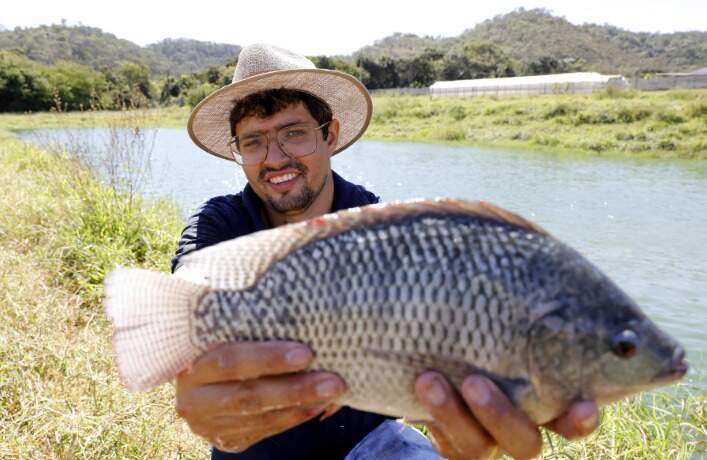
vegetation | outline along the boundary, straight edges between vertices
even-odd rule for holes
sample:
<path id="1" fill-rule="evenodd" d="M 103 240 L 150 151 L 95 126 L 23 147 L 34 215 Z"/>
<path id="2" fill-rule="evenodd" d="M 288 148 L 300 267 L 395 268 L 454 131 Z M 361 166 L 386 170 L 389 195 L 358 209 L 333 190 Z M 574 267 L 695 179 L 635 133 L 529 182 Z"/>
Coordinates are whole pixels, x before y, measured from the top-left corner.
<path id="1" fill-rule="evenodd" d="M 51 458 L 205 458 L 209 449 L 175 414 L 173 407 L 174 389 L 168 385 L 148 394 L 130 394 L 121 386 L 111 359 L 109 325 L 103 314 L 101 304 L 103 276 L 116 264 L 135 265 L 166 271 L 181 224 L 179 213 L 170 203 L 142 201 L 135 193 L 133 175 L 115 172 L 109 188 L 96 181 L 96 171 L 89 168 L 81 138 L 54 146 L 54 154 L 19 143 L 9 131 L 0 130 L 0 212 L 5 217 L 0 223 L 0 240 L 5 251 L 0 252 L 0 312 L 4 319 L 0 327 L 0 454 L 1 458 L 24 458 L 28 452 L 42 452 Z M 589 458 L 687 459 L 705 452 L 705 395 L 685 388 L 681 392 L 666 391 L 612 405 L 603 412 L 601 429 L 585 441 L 571 443 L 547 434 L 544 458 Z M 187 110 L 177 109 L 155 111 L 48 114 L 2 116 L 2 127 L 24 129 L 42 126 L 103 126 L 134 129 L 121 131 L 144 144 L 135 127 L 151 126 L 171 119 L 169 124 L 182 125 Z M 139 148 L 130 151 L 139 158 L 149 149 Z M 461 110 L 451 109 L 452 116 L 461 117 Z M 695 111 L 707 116 L 705 108 L 695 107 Z M 120 140 L 117 145 L 135 145 Z"/>
<path id="2" fill-rule="evenodd" d="M 131 63 L 125 63 L 115 71 L 99 72 L 83 65 L 71 63 L 61 63 L 50 67 L 39 64 L 12 52 L 0 51 L 0 111 L 12 112 L 57 110 L 57 111 L 134 108 L 148 105 L 153 98 L 154 92 L 147 67 Z"/>
<path id="3" fill-rule="evenodd" d="M 515 70 L 517 74 L 532 74 L 531 68 L 544 60 L 553 59 L 569 70 L 576 69 L 609 73 L 621 73 L 627 76 L 641 75 L 645 73 L 690 71 L 704 66 L 707 61 L 707 32 L 680 32 L 667 34 L 627 31 L 614 26 L 593 24 L 575 25 L 542 9 L 526 10 L 521 8 L 512 12 L 489 19 L 464 32 L 460 36 L 448 38 L 418 37 L 411 34 L 394 34 L 358 51 L 355 56 L 378 60 L 385 57 L 399 59 L 411 59 L 423 53 L 425 49 L 434 48 L 444 53 L 467 42 L 489 42 L 499 47 L 520 64 Z"/>
<path id="4" fill-rule="evenodd" d="M 707 159 L 707 90 L 678 90 L 650 93 L 612 90 L 590 95 L 561 95 L 526 97 L 481 97 L 469 98 L 453 97 L 439 98 L 422 97 L 378 96 L 374 98 L 374 116 L 366 136 L 373 139 L 452 143 L 575 153 L 653 158 Z"/>
<path id="5" fill-rule="evenodd" d="M 63 62 L 72 62 L 100 71 L 115 70 L 125 63 L 130 63 L 146 66 L 152 74 L 157 76 L 176 75 L 197 71 L 212 65 L 219 66 L 235 58 L 240 50 L 240 46 L 212 43 L 186 39 L 168 39 L 142 47 L 97 28 L 85 26 L 67 26 L 66 23 L 0 31 L 0 50 L 9 50 L 21 54 L 34 61 L 47 65 L 51 65 Z"/>
<path id="6" fill-rule="evenodd" d="M 199 71 L 212 66 L 220 66 L 234 61 L 240 52 L 241 46 L 206 42 L 189 39 L 172 39 L 168 38 L 156 43 L 147 45 L 146 49 L 153 52 L 168 62 L 169 64 L 165 69 L 158 72 L 158 74 L 179 75 Z"/>
<path id="7" fill-rule="evenodd" d="M 566 154 L 584 154 L 619 157 L 654 158 L 707 159 L 707 90 L 676 90 L 650 93 L 614 90 L 590 95 L 553 95 L 526 97 L 433 98 L 422 96 L 374 96 L 374 117 L 365 135 L 366 139 L 444 143 L 555 152 Z M 10 130 L 50 127 L 109 127 L 122 112 L 81 112 L 24 114 L 20 115 L 0 114 L 0 125 Z M 142 123 L 147 127 L 184 127 L 189 111 L 187 107 L 170 107 L 143 111 Z"/>
<path id="8" fill-rule="evenodd" d="M 522 8 L 483 22 L 456 37 L 437 38 L 398 33 L 363 48 L 351 56 L 336 57 L 316 56 L 312 58 L 319 67 L 344 71 L 357 77 L 370 89 L 405 87 L 425 87 L 438 80 L 546 74 L 576 71 L 596 71 L 634 76 L 650 75 L 660 71 L 691 71 L 707 63 L 707 32 L 683 32 L 670 34 L 634 33 L 608 25 L 575 25 L 542 9 L 526 10 Z M 73 96 L 74 89 L 94 94 L 92 103 L 108 109 L 118 108 L 132 99 L 121 89 L 129 69 L 140 69 L 140 89 L 148 104 L 196 104 L 210 91 L 230 82 L 233 68 L 241 47 L 183 39 L 167 39 L 143 48 L 95 28 L 83 26 L 70 27 L 64 24 L 0 31 L 0 52 L 5 51 L 0 58 L 0 94 L 13 96 L 11 105 L 0 104 L 0 111 L 47 110 L 34 107 L 60 102 L 73 111 L 77 107 L 72 98 L 85 108 L 87 96 Z M 60 78 L 44 79 L 26 75 L 27 85 L 17 89 L 15 80 L 3 80 L 3 73 L 23 72 L 32 75 L 26 68 L 31 66 L 45 74 L 65 74 Z M 23 56 L 26 63 L 17 64 Z"/>
<path id="9" fill-rule="evenodd" d="M 6 131 L 0 131 L 0 211 L 4 216 L 0 224 L 0 312 L 4 319 L 0 327 L 0 441 L 0 457 L 8 459 L 25 458 L 39 453 L 44 458 L 206 458 L 209 448 L 176 418 L 173 408 L 173 388 L 168 386 L 147 394 L 130 394 L 120 384 L 112 362 L 109 326 L 101 307 L 103 276 L 116 264 L 141 265 L 166 271 L 182 223 L 178 210 L 170 203 L 142 201 L 117 181 L 114 187 L 106 187 L 97 182 L 95 174 L 86 168 L 77 152 L 50 154 L 22 144 Z"/>

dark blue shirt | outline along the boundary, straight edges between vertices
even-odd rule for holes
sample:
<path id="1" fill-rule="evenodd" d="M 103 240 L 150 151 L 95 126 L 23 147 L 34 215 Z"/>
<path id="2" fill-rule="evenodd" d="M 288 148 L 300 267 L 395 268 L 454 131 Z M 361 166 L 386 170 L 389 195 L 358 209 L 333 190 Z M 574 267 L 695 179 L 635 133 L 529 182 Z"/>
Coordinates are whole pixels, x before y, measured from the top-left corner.
<path id="1" fill-rule="evenodd" d="M 211 458 L 216 460 L 317 459 L 343 459 L 353 447 L 388 417 L 344 407 L 334 415 L 321 422 L 316 418 L 287 431 L 264 440 L 241 453 L 232 454 L 213 449 Z M 262 203 L 250 186 L 246 185 L 243 191 L 235 195 L 220 196 L 208 200 L 188 221 L 180 237 L 176 254 L 172 261 L 172 272 L 180 266 L 181 257 L 196 250 L 233 238 L 269 228 L 263 209 Z M 332 212 L 379 202 L 379 197 L 360 186 L 348 182 L 332 171 L 334 190 Z"/>

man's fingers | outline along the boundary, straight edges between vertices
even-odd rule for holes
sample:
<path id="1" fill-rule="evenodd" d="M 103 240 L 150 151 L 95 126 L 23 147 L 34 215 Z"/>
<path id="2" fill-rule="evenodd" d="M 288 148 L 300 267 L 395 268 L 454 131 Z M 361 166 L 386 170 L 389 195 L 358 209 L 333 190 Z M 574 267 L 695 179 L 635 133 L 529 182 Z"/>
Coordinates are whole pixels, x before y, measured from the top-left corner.
<path id="1" fill-rule="evenodd" d="M 346 387 L 342 379 L 334 374 L 323 372 L 310 372 L 312 373 L 297 374 L 269 377 L 240 382 L 221 383 L 196 387 L 191 389 L 187 398 L 183 401 L 177 400 L 177 410 L 180 415 L 186 418 L 202 415 L 225 413 L 232 415 L 254 415 L 295 406 L 330 403 L 345 391 Z M 197 403 L 191 404 L 185 400 Z"/>
<path id="2" fill-rule="evenodd" d="M 433 417 L 436 427 L 443 433 L 445 437 L 454 447 L 456 451 L 462 453 L 464 457 L 475 458 L 483 458 L 488 455 L 494 445 L 493 441 L 473 417 L 462 400 L 440 373 L 433 372 L 424 372 L 417 380 L 415 386 L 416 395 Z"/>
<path id="3" fill-rule="evenodd" d="M 543 426 L 559 434 L 567 439 L 577 439 L 591 434 L 599 425 L 599 417 L 598 408 L 595 402 L 589 401 L 580 401 L 573 404 L 566 413 Z"/>
<path id="4" fill-rule="evenodd" d="M 264 376 L 291 373 L 306 369 L 313 357 L 312 351 L 304 345 L 295 342 L 275 341 L 266 342 L 244 342 L 223 344 L 208 352 L 195 362 L 191 369 L 181 373 L 178 380 L 193 385 L 222 382 L 254 379 Z"/>
<path id="5" fill-rule="evenodd" d="M 465 379 L 461 387 L 461 394 L 476 419 L 497 443 L 500 449 L 517 459 L 527 459 L 539 455 L 542 447 L 542 437 L 536 425 L 522 412 L 513 406 L 510 400 L 487 378 L 475 375 Z"/>
<path id="6" fill-rule="evenodd" d="M 441 456 L 448 460 L 453 460 L 461 457 L 461 455 L 447 438 L 444 433 L 432 423 L 427 423 L 426 425 L 432 444 Z"/>

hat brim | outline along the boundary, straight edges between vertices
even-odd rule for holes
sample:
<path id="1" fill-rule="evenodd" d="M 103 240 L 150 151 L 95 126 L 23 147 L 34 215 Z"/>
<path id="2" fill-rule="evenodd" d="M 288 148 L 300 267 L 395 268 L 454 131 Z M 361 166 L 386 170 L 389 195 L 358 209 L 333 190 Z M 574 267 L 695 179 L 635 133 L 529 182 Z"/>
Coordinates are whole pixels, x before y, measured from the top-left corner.
<path id="1" fill-rule="evenodd" d="M 267 72 L 253 76 L 228 85 L 212 93 L 202 100 L 192 111 L 189 118 L 187 128 L 189 135 L 195 144 L 205 151 L 218 157 L 234 161 L 227 143 L 231 140 L 230 114 L 235 102 L 248 95 L 266 90 L 284 88 L 307 92 L 325 101 L 331 107 L 333 117 L 340 122 L 339 138 L 333 154 L 339 153 L 360 138 L 370 122 L 372 111 L 371 97 L 365 87 L 354 77 L 340 71 L 321 69 L 296 69 Z"/>

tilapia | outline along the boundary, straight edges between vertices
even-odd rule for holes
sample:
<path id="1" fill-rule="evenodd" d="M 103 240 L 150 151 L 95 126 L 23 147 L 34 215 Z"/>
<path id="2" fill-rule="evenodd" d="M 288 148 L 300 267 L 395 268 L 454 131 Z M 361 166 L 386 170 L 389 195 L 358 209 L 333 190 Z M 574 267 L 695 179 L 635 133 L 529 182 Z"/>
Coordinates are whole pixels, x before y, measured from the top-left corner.
<path id="1" fill-rule="evenodd" d="M 129 389 L 146 390 L 168 381 L 216 344 L 235 341 L 294 340 L 311 346 L 316 356 L 310 368 L 336 372 L 347 382 L 347 392 L 337 403 L 358 409 L 421 421 L 431 417 L 414 396 L 414 378 L 428 368 L 442 372 L 457 386 L 472 372 L 488 376 L 536 423 L 545 423 L 563 413 L 571 402 L 581 398 L 607 403 L 632 393 L 677 381 L 688 371 L 683 348 L 648 319 L 634 302 L 584 257 L 524 218 L 487 203 L 446 199 L 376 205 L 344 211 L 226 241 L 183 257 L 185 277 L 128 268 L 119 269 L 107 276 L 105 306 L 114 326 L 113 344 L 120 375 Z"/>

